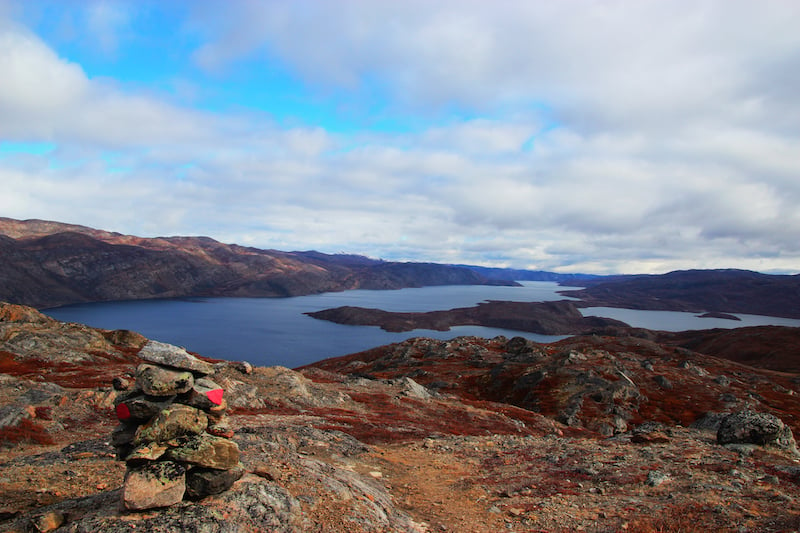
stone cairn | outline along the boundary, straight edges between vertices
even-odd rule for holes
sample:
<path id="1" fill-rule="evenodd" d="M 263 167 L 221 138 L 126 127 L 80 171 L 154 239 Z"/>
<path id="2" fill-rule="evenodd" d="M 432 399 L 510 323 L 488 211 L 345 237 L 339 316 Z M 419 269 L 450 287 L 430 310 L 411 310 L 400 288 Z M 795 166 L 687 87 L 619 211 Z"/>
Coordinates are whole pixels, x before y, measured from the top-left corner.
<path id="1" fill-rule="evenodd" d="M 137 367 L 133 386 L 125 378 L 116 378 L 113 385 L 120 393 L 116 401 L 116 414 L 121 422 L 111 435 L 118 459 L 126 462 L 127 469 L 122 494 L 123 505 L 130 510 L 141 510 L 172 505 L 186 499 L 195 500 L 227 490 L 245 472 L 239 460 L 239 450 L 225 417 L 226 405 L 222 389 L 207 377 L 215 371 L 213 366 L 172 345 L 149 341 L 137 355 L 146 362 Z"/>

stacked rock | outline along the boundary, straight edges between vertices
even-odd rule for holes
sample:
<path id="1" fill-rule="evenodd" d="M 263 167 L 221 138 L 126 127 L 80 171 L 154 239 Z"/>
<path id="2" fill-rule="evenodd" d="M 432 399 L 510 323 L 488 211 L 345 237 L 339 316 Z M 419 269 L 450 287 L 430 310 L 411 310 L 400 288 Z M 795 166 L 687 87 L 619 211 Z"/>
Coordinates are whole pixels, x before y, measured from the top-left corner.
<path id="1" fill-rule="evenodd" d="M 116 447 L 118 459 L 126 461 L 127 470 L 123 490 L 123 504 L 129 510 L 139 510 L 172 505 L 184 499 L 197 499 L 226 490 L 243 474 L 237 443 L 229 439 L 234 435 L 227 425 L 225 391 L 207 377 L 215 370 L 213 366 L 172 345 L 149 341 L 137 355 L 147 362 L 138 366 L 135 372 L 135 384 L 117 397 L 116 412 L 121 424 L 112 433 L 112 443 Z M 125 380 L 117 378 L 115 388 L 126 388 Z"/>

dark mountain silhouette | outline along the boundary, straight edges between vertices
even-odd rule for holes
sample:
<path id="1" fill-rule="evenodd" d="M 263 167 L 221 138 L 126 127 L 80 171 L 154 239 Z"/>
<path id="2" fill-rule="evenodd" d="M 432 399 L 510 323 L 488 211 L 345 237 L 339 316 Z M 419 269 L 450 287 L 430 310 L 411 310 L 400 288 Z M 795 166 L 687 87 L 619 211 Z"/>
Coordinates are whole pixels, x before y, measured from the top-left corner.
<path id="1" fill-rule="evenodd" d="M 467 265 L 456 265 L 467 267 L 489 279 L 505 280 L 510 279 L 518 281 L 545 281 L 558 282 L 567 285 L 572 285 L 583 286 L 583 282 L 587 280 L 600 280 L 613 278 L 610 276 L 605 276 L 577 273 L 566 274 L 539 270 L 530 270 L 507 268 L 486 267 Z"/>
<path id="2" fill-rule="evenodd" d="M 173 237 L 143 238 L 112 233 L 80 226 L 38 220 L 22 221 L 0 217 L 0 299 L 41 308 L 81 302 L 198 296 L 282 297 L 351 289 L 392 289 L 449 284 L 515 284 L 511 281 L 488 280 L 469 268 L 435 264 L 387 262 L 353 255 L 328 255 L 317 252 L 286 252 L 225 244 L 207 237 Z"/>
<path id="3" fill-rule="evenodd" d="M 771 275 L 745 270 L 726 269 L 722 270 L 696 270 L 676 271 L 661 275 L 622 276 L 609 279 L 582 280 L 580 284 L 584 289 L 561 291 L 566 296 L 581 298 L 581 307 L 602 306 L 635 309 L 702 312 L 740 313 L 795 318 L 800 318 L 800 275 Z"/>

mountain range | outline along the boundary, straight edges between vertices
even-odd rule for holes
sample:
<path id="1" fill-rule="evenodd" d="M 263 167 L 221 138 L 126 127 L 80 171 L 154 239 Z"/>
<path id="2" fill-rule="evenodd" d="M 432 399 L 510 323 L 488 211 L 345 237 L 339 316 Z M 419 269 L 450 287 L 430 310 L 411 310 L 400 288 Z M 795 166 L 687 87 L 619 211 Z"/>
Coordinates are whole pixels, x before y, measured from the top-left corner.
<path id="1" fill-rule="evenodd" d="M 660 275 L 602 276 L 431 263 L 394 262 L 347 254 L 326 254 L 314 251 L 277 251 L 222 243 L 208 237 L 169 237 L 143 238 L 52 221 L 0 218 L 0 300 L 42 308 L 82 302 L 203 296 L 282 297 L 352 289 L 391 289 L 439 285 L 514 285 L 523 280 L 553 281 L 577 288 L 563 290 L 563 294 L 580 300 L 572 302 L 578 307 L 600 306 L 713 313 L 745 313 L 800 319 L 800 275 L 773 275 L 736 269 L 678 271 Z M 484 307 L 479 314 L 490 322 L 498 322 Z M 509 310 L 495 307 L 505 317 Z"/>
<path id="2" fill-rule="evenodd" d="M 197 296 L 282 297 L 351 289 L 392 289 L 430 285 L 457 284 L 513 285 L 513 281 L 489 279 L 466 267 L 425 263 L 388 262 L 355 255 L 330 255 L 317 252 L 285 252 L 224 244 L 207 237 L 175 237 L 141 238 L 74 225 L 48 221 L 0 218 L 0 300 L 42 308 L 82 302 Z"/>
<path id="3" fill-rule="evenodd" d="M 739 270 L 680 271 L 656 276 L 583 276 L 452 265 L 386 262 L 359 256 L 254 249 L 197 237 L 141 238 L 55 222 L 0 219 L 0 301 L 0 334 L 0 530 L 125 533 L 166 531 L 229 532 L 372 532 L 499 531 L 791 531 L 800 529 L 800 455 L 793 437 L 800 429 L 800 328 L 772 326 L 670 333 L 629 327 L 617 321 L 582 316 L 577 308 L 599 305 L 712 313 L 757 313 L 798 318 L 798 276 L 774 276 Z M 400 329 L 474 323 L 556 331 L 573 336 L 545 345 L 518 337 L 460 337 L 446 341 L 418 338 L 292 369 L 202 358 L 215 369 L 209 377 L 224 390 L 229 428 L 240 453 L 243 475 L 227 491 L 143 512 L 125 511 L 120 504 L 126 465 L 116 459 L 110 441 L 119 427 L 117 406 L 146 360 L 139 357 L 149 340 L 137 333 L 60 322 L 18 302 L 42 307 L 92 301 L 190 296 L 282 296 L 354 288 L 384 289 L 438 284 L 513 283 L 509 278 L 560 281 L 577 300 L 554 302 L 485 302 L 475 307 L 422 313 L 393 313 L 353 307 L 322 311 L 320 318 Z"/>

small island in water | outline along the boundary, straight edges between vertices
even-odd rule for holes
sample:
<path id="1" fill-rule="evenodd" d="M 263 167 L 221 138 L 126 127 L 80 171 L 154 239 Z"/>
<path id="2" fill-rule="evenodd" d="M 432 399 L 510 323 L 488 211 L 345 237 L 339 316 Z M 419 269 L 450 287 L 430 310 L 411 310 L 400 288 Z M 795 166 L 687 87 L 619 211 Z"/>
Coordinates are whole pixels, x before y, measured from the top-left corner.
<path id="1" fill-rule="evenodd" d="M 455 326 L 473 325 L 522 331 L 545 335 L 568 335 L 598 333 L 607 328 L 630 327 L 626 323 L 613 319 L 594 316 L 584 317 L 573 303 L 568 301 L 536 302 L 489 301 L 472 307 L 426 312 L 390 312 L 378 309 L 346 306 L 306 313 L 311 317 L 340 324 L 378 326 L 387 331 L 394 332 L 402 332 L 423 329 L 446 331 Z"/>

